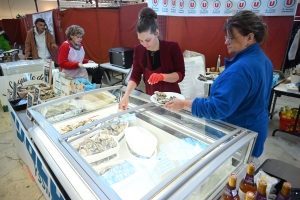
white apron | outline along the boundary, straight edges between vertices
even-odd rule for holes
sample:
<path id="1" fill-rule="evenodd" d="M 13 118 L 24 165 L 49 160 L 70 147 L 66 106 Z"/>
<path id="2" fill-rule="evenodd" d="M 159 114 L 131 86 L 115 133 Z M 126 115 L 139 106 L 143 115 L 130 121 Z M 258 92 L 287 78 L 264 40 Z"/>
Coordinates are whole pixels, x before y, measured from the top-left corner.
<path id="1" fill-rule="evenodd" d="M 84 68 L 70 69 L 72 70 L 64 69 L 63 67 L 62 72 L 65 73 L 66 77 L 71 77 L 75 79 L 76 78 L 83 78 L 88 79 L 88 74 L 86 69 Z M 70 47 L 69 53 L 68 56 L 68 60 L 71 62 L 78 62 L 82 63 L 85 55 L 85 52 L 83 47 L 82 45 L 79 51 L 74 49 L 75 48 Z"/>

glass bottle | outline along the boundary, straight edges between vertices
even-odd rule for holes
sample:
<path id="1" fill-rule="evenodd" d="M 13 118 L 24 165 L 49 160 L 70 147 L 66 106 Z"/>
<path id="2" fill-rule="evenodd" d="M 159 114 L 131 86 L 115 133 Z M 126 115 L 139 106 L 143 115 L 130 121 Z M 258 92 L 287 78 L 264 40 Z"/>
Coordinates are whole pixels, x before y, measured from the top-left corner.
<path id="1" fill-rule="evenodd" d="M 249 191 L 246 193 L 246 200 L 254 200 L 255 198 L 255 194 L 253 192 Z"/>
<path id="2" fill-rule="evenodd" d="M 267 200 L 266 191 L 267 186 L 267 182 L 263 180 L 260 180 L 259 182 L 257 191 L 256 196 L 256 200 Z"/>
<path id="3" fill-rule="evenodd" d="M 216 72 L 219 72 L 220 62 L 221 64 L 220 56 L 220 54 L 218 57 L 216 69 Z"/>
<path id="4" fill-rule="evenodd" d="M 255 183 L 254 182 L 254 177 L 255 165 L 253 163 L 249 163 L 247 168 L 247 172 L 245 178 L 241 180 L 240 184 L 239 185 L 239 195 L 241 200 L 245 200 L 246 198 L 246 193 L 249 191 L 253 192 L 255 194 L 257 190 L 257 187 Z"/>
<path id="5" fill-rule="evenodd" d="M 236 182 L 237 178 L 236 174 L 232 173 L 229 178 L 229 180 L 223 191 L 222 198 L 220 199 L 225 200 L 240 200 L 240 199 L 237 192 L 236 187 Z"/>
<path id="6" fill-rule="evenodd" d="M 292 187 L 291 183 L 288 182 L 284 182 L 282 188 L 280 192 L 275 199 L 276 200 L 291 200 L 291 191 Z"/>

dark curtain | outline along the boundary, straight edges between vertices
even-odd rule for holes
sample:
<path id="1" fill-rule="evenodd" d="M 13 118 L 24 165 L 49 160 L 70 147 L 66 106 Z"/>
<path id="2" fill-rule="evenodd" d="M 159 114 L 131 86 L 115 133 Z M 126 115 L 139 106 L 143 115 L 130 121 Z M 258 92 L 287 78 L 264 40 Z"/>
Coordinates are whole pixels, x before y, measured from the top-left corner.
<path id="1" fill-rule="evenodd" d="M 119 9 L 103 9 L 75 8 L 71 8 L 64 11 L 60 12 L 60 21 L 63 33 L 71 25 L 79 25 L 85 30 L 85 34 L 82 43 L 84 47 L 86 54 L 86 58 L 90 59 L 98 63 L 104 63 L 109 61 L 109 54 L 108 52 L 110 48 L 120 46 L 119 13 Z M 66 37 L 64 34 L 64 40 Z M 85 17 L 78 17 L 83 16 Z"/>
<path id="2" fill-rule="evenodd" d="M 120 9 L 119 17 L 120 25 L 120 47 L 133 47 L 137 44 L 139 44 L 139 41 L 137 37 L 136 29 L 136 25 L 138 18 L 138 14 L 141 9 L 147 6 L 146 2 L 142 4 L 136 4 L 125 6 L 121 6 Z"/>

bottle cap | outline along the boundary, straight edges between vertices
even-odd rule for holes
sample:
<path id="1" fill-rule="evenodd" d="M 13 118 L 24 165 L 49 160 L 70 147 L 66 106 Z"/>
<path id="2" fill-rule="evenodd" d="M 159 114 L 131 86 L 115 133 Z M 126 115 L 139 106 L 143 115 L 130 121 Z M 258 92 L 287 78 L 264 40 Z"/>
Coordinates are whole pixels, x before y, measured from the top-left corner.
<path id="1" fill-rule="evenodd" d="M 246 193 L 246 200 L 254 200 L 255 196 L 253 192 L 249 191 Z"/>
<path id="2" fill-rule="evenodd" d="M 282 194 L 282 195 L 286 196 L 290 196 L 291 191 L 292 187 L 291 183 L 287 182 L 284 182 L 282 188 L 281 192 Z"/>
<path id="3" fill-rule="evenodd" d="M 261 194 L 266 194 L 267 182 L 263 180 L 261 180 L 259 181 L 258 192 Z"/>
<path id="4" fill-rule="evenodd" d="M 228 183 L 230 187 L 236 187 L 236 185 L 237 175 L 233 173 L 232 173 L 229 178 L 229 182 Z"/>
<path id="5" fill-rule="evenodd" d="M 247 170 L 247 174 L 253 175 L 255 170 L 255 166 L 254 163 L 249 163 L 248 166 Z"/>

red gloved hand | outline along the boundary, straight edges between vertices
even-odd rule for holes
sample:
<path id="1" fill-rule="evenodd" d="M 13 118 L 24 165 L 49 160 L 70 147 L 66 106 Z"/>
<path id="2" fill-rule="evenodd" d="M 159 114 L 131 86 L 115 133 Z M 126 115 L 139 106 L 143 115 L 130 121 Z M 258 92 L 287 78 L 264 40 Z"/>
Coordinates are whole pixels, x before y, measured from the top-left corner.
<path id="1" fill-rule="evenodd" d="M 165 76 L 162 74 L 154 73 L 149 77 L 148 82 L 151 84 L 155 84 L 159 82 L 160 81 L 161 81 L 165 80 Z"/>

